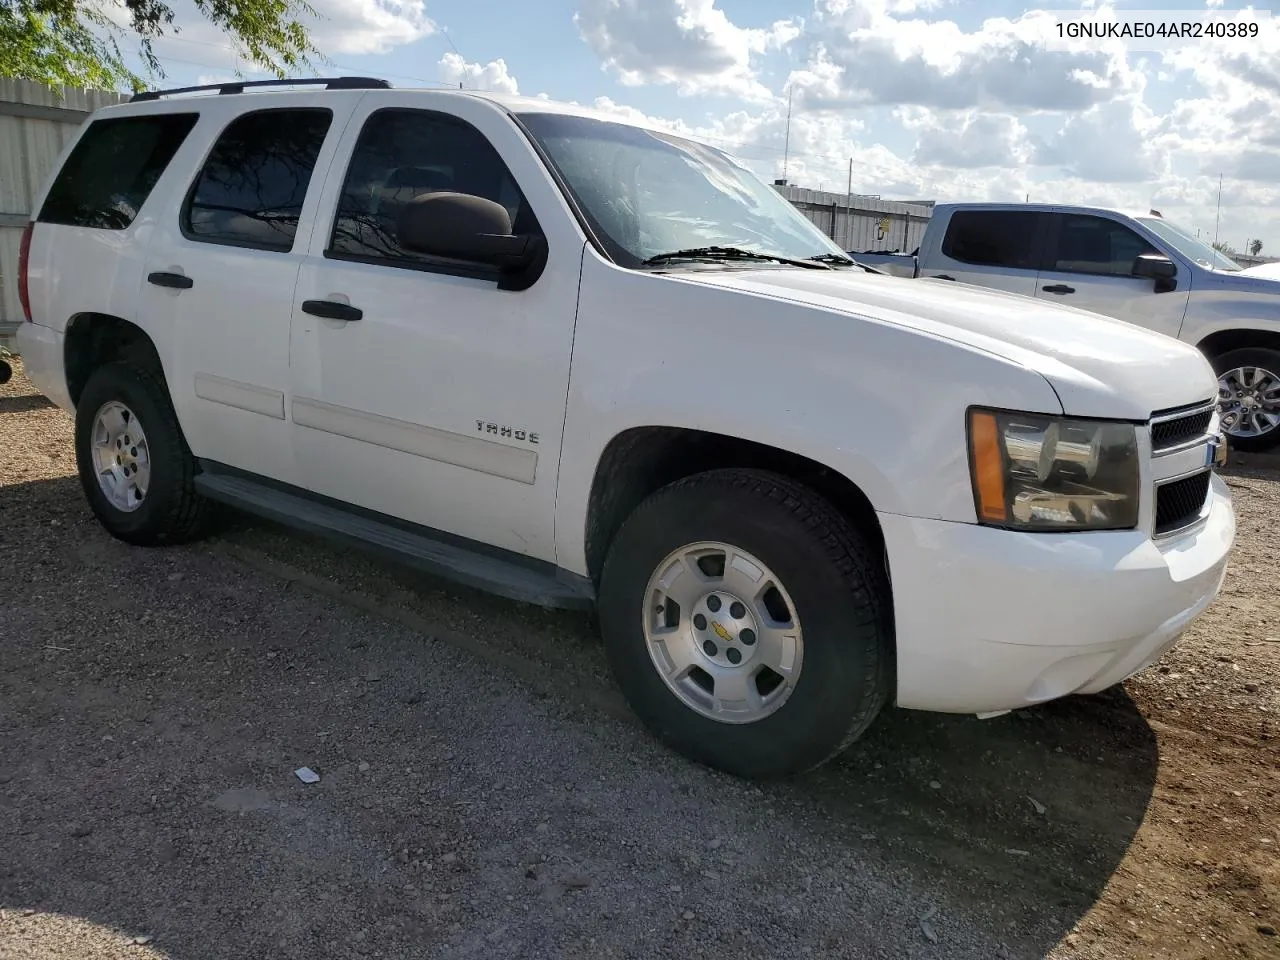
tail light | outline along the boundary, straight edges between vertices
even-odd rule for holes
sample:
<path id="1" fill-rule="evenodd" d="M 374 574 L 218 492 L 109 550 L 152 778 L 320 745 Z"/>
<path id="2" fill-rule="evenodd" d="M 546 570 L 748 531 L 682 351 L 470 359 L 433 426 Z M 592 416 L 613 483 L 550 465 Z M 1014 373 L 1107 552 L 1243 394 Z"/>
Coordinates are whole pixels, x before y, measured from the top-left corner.
<path id="1" fill-rule="evenodd" d="M 18 290 L 21 307 L 26 321 L 32 322 L 29 291 L 29 265 L 30 249 L 34 225 L 34 221 L 29 221 L 22 232 L 20 243 L 18 269 Z"/>

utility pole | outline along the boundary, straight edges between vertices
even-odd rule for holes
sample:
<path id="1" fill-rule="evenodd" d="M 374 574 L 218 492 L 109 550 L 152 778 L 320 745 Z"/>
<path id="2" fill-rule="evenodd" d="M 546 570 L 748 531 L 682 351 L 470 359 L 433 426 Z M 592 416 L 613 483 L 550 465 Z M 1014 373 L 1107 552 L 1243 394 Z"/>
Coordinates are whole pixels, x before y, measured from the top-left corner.
<path id="1" fill-rule="evenodd" d="M 1222 175 L 1220 172 L 1220 178 L 1217 205 L 1217 212 L 1215 216 L 1215 231 L 1213 244 L 1216 250 L 1219 238 L 1220 210 L 1221 206 L 1222 184 Z"/>
<path id="2" fill-rule="evenodd" d="M 792 90 L 789 86 L 788 91 L 788 107 L 786 121 L 784 145 L 784 157 L 783 178 L 784 182 L 788 182 L 789 154 L 789 144 L 792 109 Z"/>

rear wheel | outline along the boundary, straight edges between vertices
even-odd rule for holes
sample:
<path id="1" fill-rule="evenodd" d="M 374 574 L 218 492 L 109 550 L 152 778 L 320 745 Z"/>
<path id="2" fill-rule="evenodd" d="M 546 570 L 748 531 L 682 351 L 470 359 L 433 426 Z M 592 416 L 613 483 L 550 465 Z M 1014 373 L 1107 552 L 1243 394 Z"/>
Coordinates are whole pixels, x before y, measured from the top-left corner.
<path id="1" fill-rule="evenodd" d="M 1260 452 L 1273 449 L 1280 445 L 1280 351 L 1261 347 L 1247 347 L 1229 351 L 1214 359 L 1213 364 L 1219 378 L 1219 399 L 1222 427 L 1232 446 L 1239 450 Z"/>
<path id="2" fill-rule="evenodd" d="M 93 372 L 77 403 L 75 439 L 78 470 L 82 488 L 95 516 L 113 536 L 130 543 L 147 546 L 182 543 L 200 537 L 210 510 L 208 502 L 194 490 L 195 462 L 185 442 L 165 386 L 149 371 L 133 364 L 110 363 Z"/>
<path id="3" fill-rule="evenodd" d="M 683 755 L 729 773 L 754 778 L 786 776 L 814 768 L 840 752 L 866 729 L 893 692 L 889 586 L 876 550 L 818 494 L 781 476 L 757 471 L 721 470 L 683 479 L 655 493 L 628 518 L 611 546 L 601 578 L 599 601 L 601 626 L 613 671 L 631 706 L 652 732 Z"/>

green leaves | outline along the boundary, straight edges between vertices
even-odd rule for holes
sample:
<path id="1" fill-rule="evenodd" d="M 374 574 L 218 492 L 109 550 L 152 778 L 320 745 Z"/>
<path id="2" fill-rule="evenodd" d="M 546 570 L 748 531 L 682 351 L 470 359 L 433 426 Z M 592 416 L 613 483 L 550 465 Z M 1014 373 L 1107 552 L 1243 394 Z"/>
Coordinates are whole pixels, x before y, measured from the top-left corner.
<path id="1" fill-rule="evenodd" d="M 0 0 L 0 75 L 52 84 L 102 89 L 145 89 L 148 80 L 164 77 L 164 71 L 152 48 L 152 41 L 175 31 L 173 9 L 161 0 Z M 305 20 L 320 16 L 306 0 L 194 0 L 196 9 L 209 21 L 223 30 L 245 63 L 281 78 L 312 70 L 312 58 L 323 59 L 311 42 Z M 133 70 L 120 45 L 133 42 L 144 76 Z"/>

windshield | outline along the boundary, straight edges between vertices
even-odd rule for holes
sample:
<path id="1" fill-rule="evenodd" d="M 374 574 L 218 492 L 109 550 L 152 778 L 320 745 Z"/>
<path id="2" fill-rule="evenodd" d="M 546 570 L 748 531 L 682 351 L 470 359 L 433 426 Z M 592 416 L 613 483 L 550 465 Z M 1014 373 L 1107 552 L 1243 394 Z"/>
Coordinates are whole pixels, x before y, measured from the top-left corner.
<path id="1" fill-rule="evenodd" d="M 1192 235 L 1184 228 L 1161 218 L 1136 218 L 1146 227 L 1184 256 L 1203 266 L 1226 272 L 1239 272 L 1242 268 L 1239 264 Z"/>
<path id="2" fill-rule="evenodd" d="M 531 113 L 519 117 L 548 157 L 612 259 L 624 266 L 637 267 L 655 255 L 708 246 L 731 247 L 801 259 L 835 255 L 847 259 L 847 255 L 775 190 L 725 154 L 703 144 L 615 122 L 559 114 Z"/>

